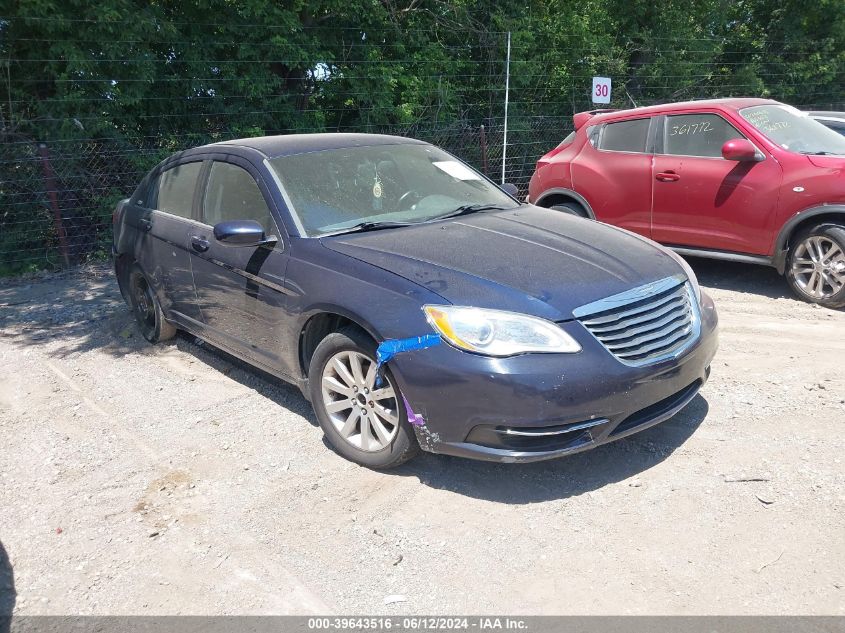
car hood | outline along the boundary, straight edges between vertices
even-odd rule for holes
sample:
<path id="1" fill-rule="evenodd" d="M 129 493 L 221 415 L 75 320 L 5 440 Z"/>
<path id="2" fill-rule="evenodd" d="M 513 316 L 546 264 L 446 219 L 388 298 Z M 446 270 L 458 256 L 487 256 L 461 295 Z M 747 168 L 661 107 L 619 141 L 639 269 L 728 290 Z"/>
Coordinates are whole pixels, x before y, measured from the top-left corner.
<path id="1" fill-rule="evenodd" d="M 450 303 L 521 312 L 556 321 L 571 319 L 574 308 L 683 271 L 664 249 L 634 234 L 567 214 L 528 205 L 512 211 L 478 213 L 453 219 L 399 228 L 334 236 L 321 239 L 326 247 L 399 275 L 434 292 Z"/>
<path id="2" fill-rule="evenodd" d="M 807 158 L 810 163 L 817 167 L 839 170 L 841 172 L 845 166 L 845 157 L 839 156 L 815 155 L 807 155 Z"/>

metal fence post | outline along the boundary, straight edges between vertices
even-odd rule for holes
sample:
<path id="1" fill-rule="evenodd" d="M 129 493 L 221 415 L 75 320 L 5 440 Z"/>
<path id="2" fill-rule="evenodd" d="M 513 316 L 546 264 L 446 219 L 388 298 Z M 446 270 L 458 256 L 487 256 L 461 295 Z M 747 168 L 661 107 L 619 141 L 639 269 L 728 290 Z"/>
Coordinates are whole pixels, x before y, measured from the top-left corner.
<path id="1" fill-rule="evenodd" d="M 511 32 L 508 30 L 507 37 L 506 75 L 505 97 L 504 106 L 504 121 L 503 140 L 502 167 L 501 184 L 505 184 L 506 163 L 507 149 L 508 121 L 509 91 L 510 64 L 511 52 Z"/>
<path id="2" fill-rule="evenodd" d="M 488 154 L 486 133 L 485 126 L 482 124 L 479 131 L 481 158 L 482 169 L 484 174 L 489 177 L 489 171 Z"/>
<path id="3" fill-rule="evenodd" d="M 59 241 L 60 252 L 64 260 L 65 267 L 69 267 L 70 263 L 68 249 L 67 238 L 58 201 L 55 174 L 50 161 L 49 149 L 46 143 L 40 142 L 37 145 L 39 154 L 41 158 L 46 189 L 50 202 L 53 213 L 54 225 Z"/>

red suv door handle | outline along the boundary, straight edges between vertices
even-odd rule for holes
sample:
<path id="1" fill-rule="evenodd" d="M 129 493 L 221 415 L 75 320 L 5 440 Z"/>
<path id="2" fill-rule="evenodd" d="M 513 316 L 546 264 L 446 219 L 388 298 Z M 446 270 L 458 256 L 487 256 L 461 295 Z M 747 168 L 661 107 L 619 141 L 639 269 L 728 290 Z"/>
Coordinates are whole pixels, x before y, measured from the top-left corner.
<path id="1" fill-rule="evenodd" d="M 661 172 L 656 175 L 656 180 L 663 182 L 674 182 L 680 180 L 680 175 L 672 171 L 667 171 L 665 172 Z"/>

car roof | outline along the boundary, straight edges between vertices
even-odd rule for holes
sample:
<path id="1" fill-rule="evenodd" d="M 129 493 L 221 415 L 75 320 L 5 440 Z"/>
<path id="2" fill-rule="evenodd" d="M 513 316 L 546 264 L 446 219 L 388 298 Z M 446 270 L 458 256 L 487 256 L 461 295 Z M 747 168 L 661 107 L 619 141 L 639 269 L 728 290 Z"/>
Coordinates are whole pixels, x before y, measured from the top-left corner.
<path id="1" fill-rule="evenodd" d="M 235 139 L 199 147 L 195 151 L 205 151 L 227 146 L 251 148 L 260 152 L 268 158 L 321 151 L 355 147 L 407 144 L 427 144 L 423 141 L 405 137 L 376 134 L 350 133 L 316 133 L 312 134 L 294 134 Z"/>
<path id="2" fill-rule="evenodd" d="M 590 119 L 588 123 L 592 125 L 600 123 L 640 116 L 647 116 L 675 112 L 681 112 L 706 108 L 710 108 L 737 111 L 747 107 L 770 104 L 782 105 L 778 102 L 769 99 L 745 98 L 729 98 L 711 99 L 669 103 L 600 113 Z"/>

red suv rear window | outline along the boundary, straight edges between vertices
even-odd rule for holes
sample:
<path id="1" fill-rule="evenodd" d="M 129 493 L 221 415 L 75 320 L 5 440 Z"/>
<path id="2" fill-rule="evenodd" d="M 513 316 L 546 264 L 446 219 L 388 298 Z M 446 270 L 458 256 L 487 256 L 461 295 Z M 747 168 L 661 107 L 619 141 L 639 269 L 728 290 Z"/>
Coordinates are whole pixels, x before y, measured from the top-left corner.
<path id="1" fill-rule="evenodd" d="M 649 127 L 650 119 L 646 118 L 616 122 L 607 124 L 601 134 L 600 141 L 600 149 L 608 151 L 645 152 Z"/>
<path id="2" fill-rule="evenodd" d="M 574 141 L 576 135 L 576 131 L 573 131 L 565 137 L 557 147 L 558 148 L 562 148 L 570 144 Z"/>

